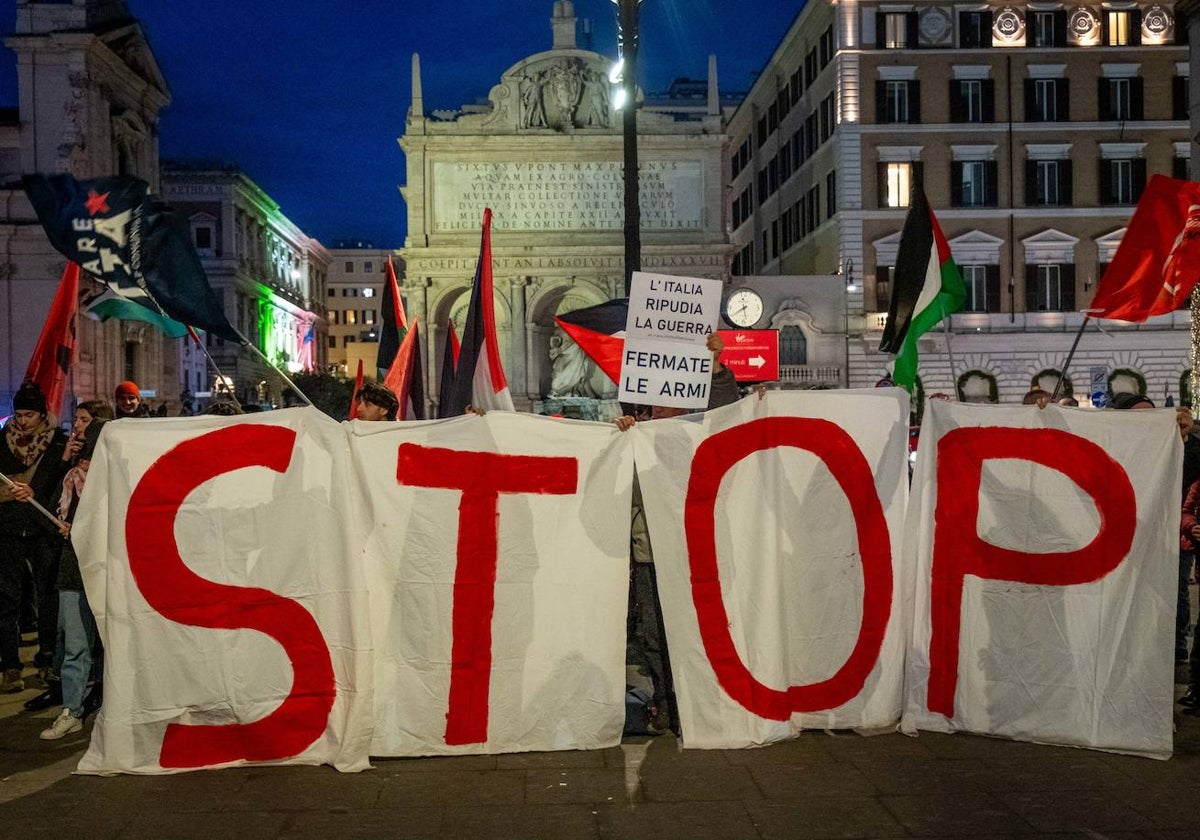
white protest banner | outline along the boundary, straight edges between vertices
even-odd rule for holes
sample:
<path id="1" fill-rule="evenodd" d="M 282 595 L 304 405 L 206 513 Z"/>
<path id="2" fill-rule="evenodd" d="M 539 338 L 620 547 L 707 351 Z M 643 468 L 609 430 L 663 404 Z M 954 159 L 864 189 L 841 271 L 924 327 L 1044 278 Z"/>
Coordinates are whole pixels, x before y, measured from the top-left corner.
<path id="1" fill-rule="evenodd" d="M 715 330 L 719 314 L 721 284 L 719 280 L 681 277 L 634 272 L 632 278 L 618 399 L 627 402 L 683 408 L 704 408 L 707 404 L 712 375 L 712 355 L 705 347 L 706 335 Z"/>
<path id="2" fill-rule="evenodd" d="M 962 406 L 934 400 L 925 411 L 904 550 L 916 567 L 907 600 L 914 606 L 913 632 L 907 655 L 904 729 L 985 733 L 1019 740 L 1075 745 L 1166 758 L 1172 752 L 1173 640 L 1176 593 L 1182 447 L 1173 411 L 1093 411 L 1057 407 Z"/>
<path id="3" fill-rule="evenodd" d="M 864 392 L 771 393 L 697 416 L 638 424 L 634 429 L 637 470 L 649 526 L 685 747 L 742 748 L 793 737 L 803 728 L 877 727 L 897 722 L 901 708 L 903 648 L 900 547 L 907 486 L 907 394 L 897 388 Z"/>
<path id="4" fill-rule="evenodd" d="M 398 756 L 600 748 L 618 744 L 624 723 L 625 639 L 633 443 L 610 425 L 491 411 L 486 416 L 397 424 L 353 423 L 352 450 L 375 520 L 366 544 L 365 562 L 372 595 L 377 697 L 373 755 Z"/>
<path id="5" fill-rule="evenodd" d="M 348 526 L 346 512 L 361 503 L 343 428 L 314 408 L 303 408 L 242 417 L 120 420 L 107 425 L 89 471 L 73 531 L 86 590 L 105 646 L 104 700 L 80 772 L 162 773 L 253 762 L 328 763 L 342 770 L 366 769 L 372 725 L 372 675 L 368 598 L 360 564 L 361 536 Z"/>

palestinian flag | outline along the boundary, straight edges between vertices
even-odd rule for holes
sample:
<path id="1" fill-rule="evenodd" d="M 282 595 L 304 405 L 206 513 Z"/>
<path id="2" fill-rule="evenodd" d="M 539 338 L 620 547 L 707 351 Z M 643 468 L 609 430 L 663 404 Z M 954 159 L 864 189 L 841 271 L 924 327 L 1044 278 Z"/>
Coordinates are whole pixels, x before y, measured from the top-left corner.
<path id="1" fill-rule="evenodd" d="M 589 307 L 572 311 L 555 317 L 556 322 L 604 372 L 615 384 L 619 380 L 628 308 L 628 298 L 620 298 Z"/>
<path id="2" fill-rule="evenodd" d="M 380 380 L 386 377 L 404 341 L 408 325 L 391 256 L 389 254 L 386 266 L 386 275 L 381 306 L 382 312 L 382 324 L 377 352 L 376 366 Z"/>
<path id="3" fill-rule="evenodd" d="M 485 208 L 482 223 L 480 252 L 466 317 L 460 355 L 444 409 L 447 415 L 452 417 L 461 415 L 468 406 L 486 410 L 514 410 L 514 405 L 500 356 L 495 319 L 493 270 L 490 232 L 492 217 L 491 208 Z"/>
<path id="4" fill-rule="evenodd" d="M 438 396 L 438 418 L 447 416 L 443 410 L 443 405 L 447 404 L 448 396 L 452 387 L 460 351 L 460 344 L 453 320 L 448 320 L 446 337 L 439 381 Z"/>
<path id="5" fill-rule="evenodd" d="M 922 187 L 919 183 L 914 190 L 913 200 L 902 231 L 894 273 L 892 294 L 885 328 L 879 348 L 881 352 L 895 353 L 895 360 L 892 378 L 896 384 L 911 392 L 916 380 L 918 363 L 917 344 L 920 337 L 952 313 L 960 310 L 965 302 L 965 288 L 946 239 L 928 203 Z"/>
<path id="6" fill-rule="evenodd" d="M 420 348 L 418 321 L 415 317 L 405 331 L 404 337 L 389 369 L 382 383 L 395 394 L 399 403 L 397 420 L 423 420 L 425 404 L 422 358 Z"/>
<path id="7" fill-rule="evenodd" d="M 140 321 L 151 325 L 170 338 L 180 338 L 188 334 L 188 326 L 171 319 L 154 309 L 149 308 L 138 301 L 143 299 L 152 304 L 149 298 L 132 299 L 112 292 L 111 288 L 105 286 L 104 291 L 91 297 L 84 302 L 83 314 L 95 320 L 104 321 L 111 319 Z"/>

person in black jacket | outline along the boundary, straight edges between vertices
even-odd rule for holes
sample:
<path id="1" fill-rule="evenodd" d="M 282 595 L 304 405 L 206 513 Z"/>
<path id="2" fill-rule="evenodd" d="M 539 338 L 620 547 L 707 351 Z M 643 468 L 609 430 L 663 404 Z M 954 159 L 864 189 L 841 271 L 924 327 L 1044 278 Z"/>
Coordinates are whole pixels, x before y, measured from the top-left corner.
<path id="1" fill-rule="evenodd" d="M 49 414 L 45 396 L 35 383 L 24 383 L 13 398 L 13 416 L 3 428 L 3 439 L 0 443 L 0 471 L 15 484 L 0 483 L 0 692 L 9 693 L 25 690 L 19 653 L 20 635 L 18 623 L 21 594 L 21 570 L 27 564 L 32 573 L 38 610 L 38 652 L 33 663 L 40 668 L 49 668 L 53 661 L 57 634 L 57 561 L 61 538 L 55 525 L 26 502 L 35 499 L 48 509 L 56 507 L 54 498 L 67 467 L 63 457 L 68 437 Z"/>

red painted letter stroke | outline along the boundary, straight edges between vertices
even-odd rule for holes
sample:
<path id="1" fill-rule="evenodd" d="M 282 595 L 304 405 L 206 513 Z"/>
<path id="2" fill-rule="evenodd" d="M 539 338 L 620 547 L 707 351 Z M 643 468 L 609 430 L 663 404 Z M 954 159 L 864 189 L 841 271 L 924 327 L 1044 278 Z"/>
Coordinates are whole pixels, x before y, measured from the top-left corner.
<path id="1" fill-rule="evenodd" d="M 889 532 L 868 461 L 846 431 L 830 421 L 810 418 L 778 417 L 756 420 L 713 435 L 699 446 L 693 460 L 684 514 L 692 584 L 692 594 L 705 651 L 723 691 L 748 710 L 766 719 L 787 720 L 793 712 L 809 712 L 835 708 L 859 694 L 880 653 L 890 616 L 893 587 Z M 854 516 L 863 573 L 862 623 L 855 646 L 840 669 L 823 682 L 777 690 L 763 684 L 750 672 L 735 647 L 721 589 L 716 551 L 715 512 L 718 491 L 724 475 L 737 463 L 755 452 L 785 446 L 810 451 L 823 461 L 847 497 Z"/>
<path id="2" fill-rule="evenodd" d="M 221 474 L 257 465 L 283 473 L 289 464 L 296 435 L 292 429 L 267 425 L 240 425 L 216 430 L 184 442 L 162 455 L 144 474 L 130 497 L 125 532 L 131 572 L 143 597 L 161 615 L 180 624 L 207 628 L 256 630 L 278 641 L 290 660 L 294 674 L 291 691 L 275 711 L 263 719 L 248 723 L 213 725 L 168 724 L 159 757 L 163 768 L 203 767 L 241 760 L 260 761 L 280 760 L 300 754 L 323 734 L 337 692 L 328 646 L 312 614 L 299 603 L 266 590 L 215 583 L 198 576 L 185 565 L 174 537 L 175 518 L 189 493 Z"/>
<path id="3" fill-rule="evenodd" d="M 459 508 L 457 562 L 453 589 L 451 674 L 445 743 L 453 746 L 487 741 L 492 643 L 491 625 L 494 612 L 499 518 L 498 504 L 499 494 L 575 494 L 577 486 L 578 463 L 575 458 L 507 455 L 401 444 L 398 455 L 397 480 L 401 485 L 460 490 L 462 495 Z"/>
<path id="4" fill-rule="evenodd" d="M 953 718 L 958 670 L 964 576 L 1050 586 L 1082 584 L 1099 580 L 1117 567 L 1130 551 L 1137 522 L 1136 497 L 1125 470 L 1098 445 L 1062 430 L 983 427 L 951 430 L 940 439 L 937 452 L 937 498 L 931 576 L 931 633 L 927 709 Z M 990 459 L 1024 459 L 1061 472 L 1089 495 L 1099 511 L 1100 530 L 1089 544 L 1075 551 L 1029 553 L 998 547 L 979 538 L 977 527 L 983 462 Z"/>

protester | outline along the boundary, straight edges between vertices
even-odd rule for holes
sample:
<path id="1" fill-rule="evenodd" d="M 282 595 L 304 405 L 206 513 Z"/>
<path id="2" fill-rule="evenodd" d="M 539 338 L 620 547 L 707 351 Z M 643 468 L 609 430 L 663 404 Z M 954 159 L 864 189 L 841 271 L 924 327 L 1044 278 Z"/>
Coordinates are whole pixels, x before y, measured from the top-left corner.
<path id="1" fill-rule="evenodd" d="M 209 415 L 222 416 L 237 416 L 245 414 L 237 403 L 230 399 L 221 397 L 216 400 L 206 409 L 205 413 Z"/>
<path id="2" fill-rule="evenodd" d="M 4 427 L 4 445 L 0 446 L 0 472 L 14 482 L 14 486 L 0 485 L 0 692 L 14 693 L 25 689 L 19 656 L 20 634 L 18 623 L 20 609 L 22 569 L 27 566 L 32 572 L 37 607 L 39 648 L 33 663 L 43 674 L 47 674 L 54 660 L 57 629 L 57 596 L 54 591 L 59 538 L 52 523 L 25 501 L 36 500 L 48 509 L 54 506 L 53 496 L 66 470 L 64 454 L 68 439 L 48 411 L 45 396 L 35 383 L 24 383 L 13 398 L 13 416 Z"/>
<path id="3" fill-rule="evenodd" d="M 395 394 L 383 385 L 371 380 L 365 380 L 359 388 L 354 400 L 358 403 L 358 419 L 368 421 L 396 420 L 399 408 L 399 401 Z"/>
<path id="4" fill-rule="evenodd" d="M 113 407 L 105 400 L 91 400 L 79 404 L 76 408 L 71 433 L 63 453 L 63 459 L 69 467 L 76 461 L 83 444 L 83 436 L 85 431 L 94 420 L 106 421 L 114 419 Z M 60 677 L 63 654 L 62 637 L 62 614 L 60 609 L 54 660 L 52 665 L 45 677 L 46 687 L 42 693 L 25 702 L 24 707 L 27 711 L 39 711 L 62 703 L 62 689 Z M 55 493 L 61 493 L 60 488 Z"/>
<path id="5" fill-rule="evenodd" d="M 140 390 L 135 382 L 127 380 L 119 384 L 115 390 L 116 419 L 131 417 L 144 417 L 149 416 L 149 408 L 143 403 Z"/>
<path id="6" fill-rule="evenodd" d="M 1190 585 L 1195 549 L 1184 545 L 1181 534 L 1181 546 L 1179 556 L 1175 649 L 1176 662 L 1188 661 L 1187 639 L 1190 627 Z M 1184 454 L 1182 474 L 1182 497 L 1186 500 L 1194 483 L 1200 480 L 1200 437 L 1190 407 L 1182 406 L 1176 409 L 1176 419 L 1184 445 Z M 1200 662 L 1193 662 L 1191 668 L 1200 675 Z M 1193 657 L 1200 655 L 1193 638 Z M 1185 502 L 1184 509 L 1186 514 L 1187 506 Z"/>
<path id="7" fill-rule="evenodd" d="M 1125 392 L 1114 393 L 1111 403 L 1111 408 L 1119 410 L 1142 409 L 1151 409 L 1155 408 L 1154 402 L 1149 398 L 1140 394 Z"/>
<path id="8" fill-rule="evenodd" d="M 88 713 L 98 707 L 102 689 L 98 656 L 93 662 L 93 651 L 99 651 L 96 624 L 85 594 L 78 560 L 69 536 L 93 453 L 105 420 L 92 420 L 79 436 L 78 456 L 64 478 L 57 510 L 59 518 L 65 523 L 59 530 L 66 539 L 62 543 L 57 582 L 63 653 L 61 668 L 62 711 L 51 725 L 40 733 L 41 740 L 56 740 L 81 729 L 83 721 Z M 89 699 L 87 690 L 89 678 L 94 685 Z M 85 705 L 85 698 L 93 701 Z"/>
<path id="9" fill-rule="evenodd" d="M 627 665 L 636 669 L 640 676 L 650 679 L 652 700 L 645 728 L 647 734 L 659 734 L 669 729 L 680 731 L 665 631 L 662 618 L 651 545 L 639 480 L 634 471 L 631 519 L 631 552 L 629 602 L 627 617 Z M 707 335 L 706 344 L 713 357 L 713 374 L 707 409 L 712 409 L 735 402 L 739 399 L 737 385 L 732 373 L 718 361 L 725 344 L 716 333 Z M 647 412 L 645 407 L 634 407 L 632 412 L 616 419 L 613 423 L 622 431 L 627 431 L 639 420 L 675 417 L 688 413 L 686 409 L 655 406 Z"/>
<path id="10" fill-rule="evenodd" d="M 1022 398 L 1022 405 L 1036 405 L 1040 408 L 1044 408 L 1050 403 L 1052 395 L 1035 384 Z"/>

